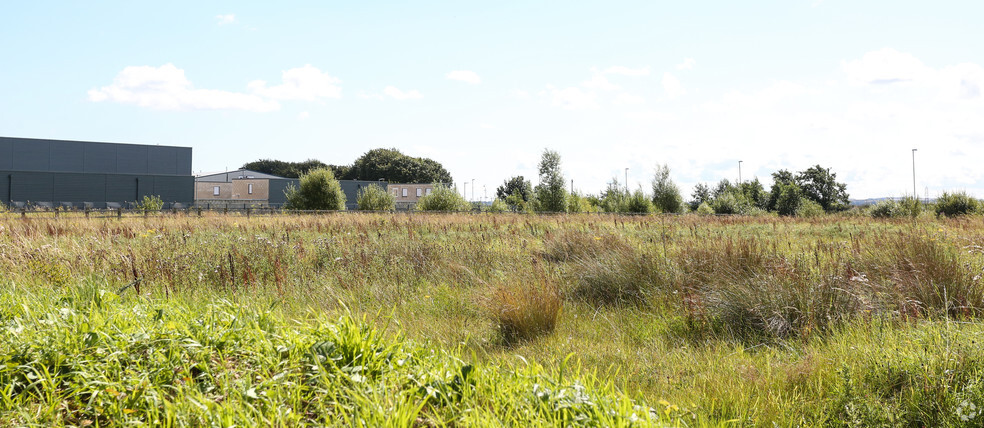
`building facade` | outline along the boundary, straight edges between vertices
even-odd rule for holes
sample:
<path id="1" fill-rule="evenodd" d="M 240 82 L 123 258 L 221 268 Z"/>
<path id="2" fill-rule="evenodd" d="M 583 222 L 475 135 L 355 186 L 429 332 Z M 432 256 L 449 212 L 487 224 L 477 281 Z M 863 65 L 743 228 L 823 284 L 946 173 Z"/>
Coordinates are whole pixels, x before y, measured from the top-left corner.
<path id="1" fill-rule="evenodd" d="M 251 207 L 269 207 L 280 208 L 286 204 L 286 192 L 290 186 L 299 187 L 299 179 L 286 178 L 250 170 L 241 169 L 235 171 L 201 175 L 195 178 L 195 205 L 207 208 L 228 208 L 239 209 Z M 340 186 L 346 197 L 346 210 L 358 210 L 357 200 L 358 192 L 363 188 L 371 184 L 379 185 L 385 190 L 387 186 L 385 182 L 353 180 L 339 180 Z"/>
<path id="2" fill-rule="evenodd" d="M 434 188 L 434 184 L 411 184 L 393 183 L 388 186 L 389 191 L 394 197 L 395 204 L 397 210 L 412 210 L 415 206 L 421 197 L 432 194 Z"/>
<path id="3" fill-rule="evenodd" d="M 27 206 L 73 208 L 99 208 L 132 207 L 146 196 L 159 196 L 168 208 L 189 205 L 194 201 L 194 178 L 192 174 L 192 148 L 184 147 L 0 137 L 0 200 L 12 207 Z"/>

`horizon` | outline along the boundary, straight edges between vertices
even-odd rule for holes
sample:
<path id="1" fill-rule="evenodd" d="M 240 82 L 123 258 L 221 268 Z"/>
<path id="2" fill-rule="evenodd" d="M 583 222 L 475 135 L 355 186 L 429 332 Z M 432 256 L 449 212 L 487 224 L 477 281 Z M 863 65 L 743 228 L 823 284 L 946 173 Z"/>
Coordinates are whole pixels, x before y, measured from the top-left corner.
<path id="1" fill-rule="evenodd" d="M 673 4 L 640 1 L 564 4 L 501 2 L 491 5 L 376 2 L 351 5 L 299 0 L 286 9 L 259 2 L 173 2 L 167 8 L 111 0 L 94 5 L 68 2 L 21 3 L 8 6 L 0 21 L 1 54 L 8 66 L 0 68 L 0 135 L 14 137 L 193 147 L 193 172 L 231 170 L 258 159 L 349 164 L 371 148 L 395 148 L 410 156 L 433 158 L 451 173 L 459 190 L 465 181 L 491 196 L 506 179 L 519 174 L 537 184 L 536 166 L 545 148 L 560 153 L 565 178 L 583 193 L 598 194 L 614 176 L 621 184 L 627 167 L 630 187 L 647 187 L 655 165 L 666 164 L 686 200 L 695 184 L 737 180 L 740 160 L 742 179 L 758 178 L 767 189 L 776 170 L 801 171 L 816 164 L 832 170 L 854 200 L 906 196 L 913 190 L 913 148 L 917 196 L 933 198 L 945 191 L 965 191 L 976 197 L 984 196 L 984 173 L 976 164 L 984 155 L 984 54 L 975 43 L 984 33 L 969 17 L 984 11 L 984 4 L 957 0 L 927 6 L 917 2 L 870 2 L 858 4 L 832 0 L 799 0 L 790 2 Z"/>

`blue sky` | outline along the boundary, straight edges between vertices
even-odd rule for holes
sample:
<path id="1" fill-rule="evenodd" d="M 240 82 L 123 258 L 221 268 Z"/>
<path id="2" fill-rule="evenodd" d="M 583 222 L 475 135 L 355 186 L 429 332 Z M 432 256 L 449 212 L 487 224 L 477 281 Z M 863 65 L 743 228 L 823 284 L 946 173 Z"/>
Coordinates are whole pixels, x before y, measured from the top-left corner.
<path id="1" fill-rule="evenodd" d="M 349 163 L 370 148 L 389 147 L 442 162 L 458 183 L 476 181 L 476 199 L 515 174 L 535 179 L 535 166 L 544 147 L 560 152 L 566 176 L 583 192 L 597 192 L 628 167 L 631 187 L 647 184 L 654 166 L 665 162 L 686 195 L 695 183 L 737 178 L 740 159 L 743 178 L 758 177 L 768 184 L 775 169 L 801 170 L 816 164 L 834 169 L 853 197 L 901 196 L 912 191 L 912 148 L 916 148 L 917 193 L 965 190 L 984 197 L 984 95 L 983 2 L 798 0 L 743 2 L 666 2 L 653 0 L 614 2 L 326 2 L 123 2 L 11 2 L 0 8 L 0 135 L 7 136 L 193 146 L 195 171 L 219 171 L 261 158 Z"/>

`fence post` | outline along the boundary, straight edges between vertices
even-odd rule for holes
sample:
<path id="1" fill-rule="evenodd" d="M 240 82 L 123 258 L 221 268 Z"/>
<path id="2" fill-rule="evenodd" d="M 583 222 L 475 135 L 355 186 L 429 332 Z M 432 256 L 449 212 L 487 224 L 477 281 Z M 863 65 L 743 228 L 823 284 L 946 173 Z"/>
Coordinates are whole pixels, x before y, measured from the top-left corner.
<path id="1" fill-rule="evenodd" d="M 87 207 L 84 208 L 84 213 L 86 218 L 89 218 L 89 215 L 90 209 Z"/>
<path id="2" fill-rule="evenodd" d="M 120 219 L 122 218 L 122 208 L 117 208 L 117 218 Z"/>

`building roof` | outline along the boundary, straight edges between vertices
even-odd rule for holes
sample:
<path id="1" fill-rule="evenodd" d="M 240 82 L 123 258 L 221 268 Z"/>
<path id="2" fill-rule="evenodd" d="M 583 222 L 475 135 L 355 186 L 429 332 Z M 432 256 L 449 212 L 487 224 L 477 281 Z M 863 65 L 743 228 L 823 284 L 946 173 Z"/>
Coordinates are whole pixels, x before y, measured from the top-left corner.
<path id="1" fill-rule="evenodd" d="M 195 180 L 201 182 L 230 182 L 236 179 L 289 179 L 284 177 L 273 175 L 251 170 L 243 169 L 240 169 L 231 171 L 202 174 L 197 175 Z"/>

